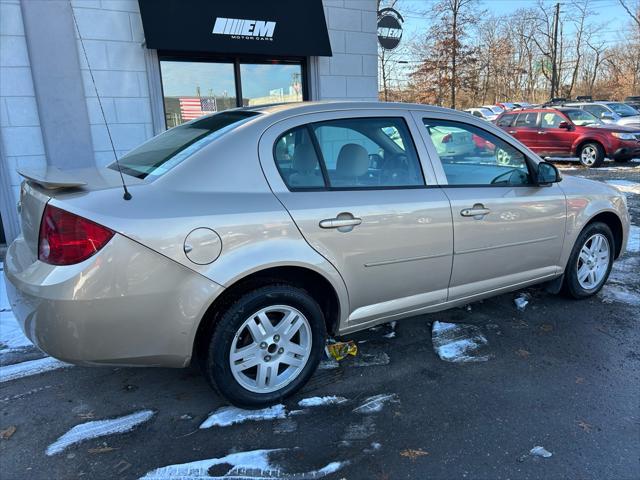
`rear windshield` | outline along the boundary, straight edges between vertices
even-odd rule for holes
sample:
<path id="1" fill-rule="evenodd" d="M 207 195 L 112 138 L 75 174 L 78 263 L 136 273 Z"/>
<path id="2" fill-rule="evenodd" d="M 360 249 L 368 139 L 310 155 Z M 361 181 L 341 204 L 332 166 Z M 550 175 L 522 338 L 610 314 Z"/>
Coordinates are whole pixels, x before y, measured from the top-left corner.
<path id="1" fill-rule="evenodd" d="M 148 176 L 160 176 L 220 136 L 245 122 L 260 113 L 251 111 L 228 111 L 197 119 L 170 129 L 142 144 L 119 159 L 120 166 L 123 173 L 142 179 Z M 109 167 L 114 170 L 119 169 L 114 161 Z"/>

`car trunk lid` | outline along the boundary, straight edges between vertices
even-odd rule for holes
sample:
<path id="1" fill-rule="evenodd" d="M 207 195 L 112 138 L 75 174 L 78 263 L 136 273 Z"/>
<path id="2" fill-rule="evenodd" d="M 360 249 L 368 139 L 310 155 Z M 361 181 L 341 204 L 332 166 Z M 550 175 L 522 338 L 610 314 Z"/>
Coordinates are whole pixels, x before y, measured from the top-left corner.
<path id="1" fill-rule="evenodd" d="M 63 171 L 54 167 L 49 166 L 39 169 L 19 169 L 18 173 L 26 180 L 22 183 L 18 208 L 23 237 L 33 257 L 33 262 L 37 258 L 40 224 L 44 210 L 48 202 L 55 197 L 62 200 L 65 195 L 81 192 L 114 188 L 122 188 L 122 183 L 118 172 L 107 168 L 88 168 L 67 170 Z M 127 185 L 146 183 L 134 177 L 126 176 Z"/>

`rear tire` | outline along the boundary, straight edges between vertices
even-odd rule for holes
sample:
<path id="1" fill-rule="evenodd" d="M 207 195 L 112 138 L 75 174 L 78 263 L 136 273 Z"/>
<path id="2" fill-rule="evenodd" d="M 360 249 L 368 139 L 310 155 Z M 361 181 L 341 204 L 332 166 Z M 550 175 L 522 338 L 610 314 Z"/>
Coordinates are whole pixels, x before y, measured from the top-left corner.
<path id="1" fill-rule="evenodd" d="M 244 407 L 260 407 L 277 403 L 299 390 L 309 379 L 315 371 L 323 353 L 327 333 L 323 312 L 313 297 L 303 289 L 287 284 L 276 284 L 258 288 L 243 294 L 222 313 L 214 329 L 202 363 L 205 376 L 211 385 L 233 404 Z"/>
<path id="2" fill-rule="evenodd" d="M 617 163 L 626 163 L 630 161 L 632 159 L 630 158 L 618 158 L 613 160 Z"/>
<path id="3" fill-rule="evenodd" d="M 615 249 L 614 238 L 610 228 L 606 224 L 599 222 L 595 222 L 586 226 L 578 237 L 570 255 L 564 276 L 564 290 L 570 296 L 577 299 L 583 299 L 594 295 L 599 292 L 607 280 L 613 264 Z"/>
<path id="4" fill-rule="evenodd" d="M 594 142 L 590 142 L 582 145 L 578 153 L 579 159 L 581 164 L 589 168 L 598 168 L 602 166 L 604 162 L 605 156 L 604 148 L 598 143 Z"/>

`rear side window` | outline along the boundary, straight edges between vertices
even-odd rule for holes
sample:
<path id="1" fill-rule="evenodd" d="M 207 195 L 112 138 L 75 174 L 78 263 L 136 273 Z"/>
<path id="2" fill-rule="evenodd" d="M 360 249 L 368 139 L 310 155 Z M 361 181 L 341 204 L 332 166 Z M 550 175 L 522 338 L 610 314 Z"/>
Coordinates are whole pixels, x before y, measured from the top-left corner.
<path id="1" fill-rule="evenodd" d="M 497 125 L 501 127 L 510 127 L 513 121 L 516 116 L 515 114 L 506 114 L 501 116 L 497 122 Z"/>
<path id="2" fill-rule="evenodd" d="M 338 120 L 314 123 L 288 131 L 279 138 L 274 147 L 274 157 L 282 178 L 290 189 L 314 189 L 318 188 L 341 189 L 365 189 L 424 186 L 424 181 L 417 153 L 405 122 L 400 118 L 380 118 L 376 117 Z"/>
<path id="3" fill-rule="evenodd" d="M 140 145 L 119 159 L 119 163 L 123 173 L 142 179 L 148 176 L 160 176 L 220 136 L 259 114 L 258 112 L 246 111 L 227 111 L 195 120 L 170 129 Z M 114 161 L 109 167 L 114 170 L 118 169 Z"/>
<path id="4" fill-rule="evenodd" d="M 311 138 L 308 127 L 304 126 L 291 130 L 280 137 L 276 143 L 274 151 L 274 155 L 277 167 L 282 177 L 289 188 L 294 189 L 323 188 L 325 183 L 316 150 Z"/>
<path id="5" fill-rule="evenodd" d="M 519 114 L 514 126 L 519 127 L 536 127 L 538 114 L 534 112 L 524 113 Z"/>

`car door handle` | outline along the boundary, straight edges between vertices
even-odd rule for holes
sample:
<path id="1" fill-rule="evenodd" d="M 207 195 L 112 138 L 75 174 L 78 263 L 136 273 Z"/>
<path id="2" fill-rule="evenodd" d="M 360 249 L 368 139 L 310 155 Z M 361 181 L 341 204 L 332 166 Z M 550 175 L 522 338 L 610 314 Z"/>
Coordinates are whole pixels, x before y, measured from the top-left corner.
<path id="1" fill-rule="evenodd" d="M 477 204 L 472 208 L 464 209 L 460 212 L 461 216 L 468 217 L 472 217 L 481 218 L 490 213 L 490 209 L 486 208 L 481 204 Z"/>
<path id="2" fill-rule="evenodd" d="M 515 130 L 511 130 L 507 132 L 511 134 L 515 134 L 518 132 Z"/>
<path id="3" fill-rule="evenodd" d="M 358 218 L 337 218 L 325 219 L 320 221 L 318 225 L 322 228 L 328 229 L 335 228 L 352 227 L 360 225 L 362 223 L 362 219 Z"/>
<path id="4" fill-rule="evenodd" d="M 539 135 L 543 135 L 547 133 L 544 131 L 539 131 L 537 132 Z"/>

